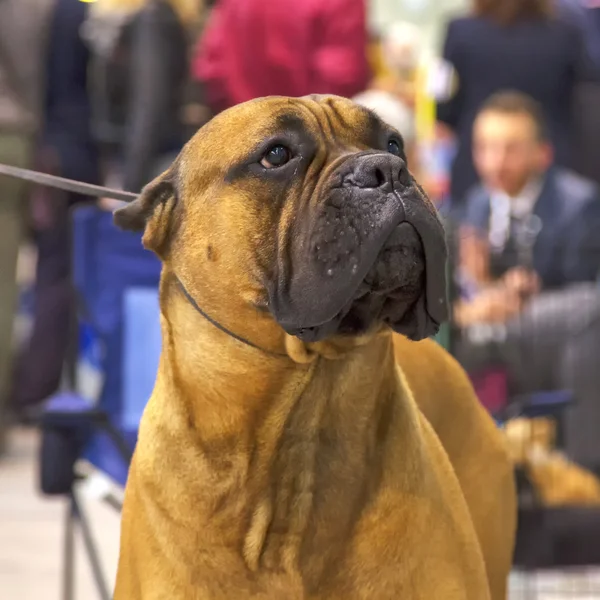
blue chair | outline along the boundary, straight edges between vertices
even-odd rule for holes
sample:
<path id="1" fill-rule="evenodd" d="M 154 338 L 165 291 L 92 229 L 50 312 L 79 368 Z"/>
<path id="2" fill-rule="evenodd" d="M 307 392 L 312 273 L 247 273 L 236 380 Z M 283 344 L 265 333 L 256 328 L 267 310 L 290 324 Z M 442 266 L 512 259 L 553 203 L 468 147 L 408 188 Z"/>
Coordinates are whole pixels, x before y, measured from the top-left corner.
<path id="1" fill-rule="evenodd" d="M 109 347 L 105 370 L 106 382 L 99 406 L 107 406 L 106 412 L 110 417 L 109 424 L 115 428 L 117 433 L 101 428 L 89 439 L 82 457 L 123 487 L 126 482 L 131 452 L 136 442 L 139 422 L 145 405 L 153 390 L 161 347 L 160 313 L 157 287 L 128 287 L 123 290 L 122 301 L 122 318 L 115 346 Z M 123 443 L 115 442 L 116 437 L 120 437 Z"/>
<path id="2" fill-rule="evenodd" d="M 508 405 L 497 417 L 498 422 L 505 422 L 513 418 L 521 417 L 534 418 L 545 417 L 559 419 L 565 410 L 575 402 L 575 398 L 573 392 L 569 390 L 558 390 L 513 396 Z"/>
<path id="3" fill-rule="evenodd" d="M 156 257 L 143 249 L 139 235 L 119 231 L 112 225 L 112 215 L 95 207 L 82 207 L 73 212 L 73 285 L 78 304 L 76 363 L 90 368 L 70 368 L 75 375 L 69 389 L 58 393 L 47 402 L 42 420 L 42 440 L 40 460 L 40 480 L 42 492 L 51 495 L 64 495 L 69 498 L 64 551 L 64 600 L 74 600 L 73 574 L 75 525 L 79 526 L 101 599 L 111 598 L 88 522 L 74 489 L 77 479 L 75 465 L 82 459 L 120 486 L 124 486 L 133 449 L 136 443 L 139 419 L 154 385 L 161 345 L 158 293 L 160 263 Z M 107 495 L 106 500 L 117 509 L 122 508 L 118 499 Z M 100 384 L 97 396 L 89 382 L 94 379 Z"/>

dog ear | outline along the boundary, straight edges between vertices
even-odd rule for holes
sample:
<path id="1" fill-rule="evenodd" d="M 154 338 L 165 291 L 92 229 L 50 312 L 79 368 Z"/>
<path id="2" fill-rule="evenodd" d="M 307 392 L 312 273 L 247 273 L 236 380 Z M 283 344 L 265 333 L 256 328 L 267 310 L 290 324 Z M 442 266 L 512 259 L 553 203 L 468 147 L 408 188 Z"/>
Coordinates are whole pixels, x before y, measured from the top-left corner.
<path id="1" fill-rule="evenodd" d="M 172 213 L 177 201 L 177 194 L 172 167 L 144 187 L 138 198 L 122 208 L 116 210 L 113 215 L 114 223 L 123 230 L 138 232 L 143 231 L 144 233 L 142 240 L 145 247 L 162 257 L 165 249 L 165 244 L 169 236 Z"/>

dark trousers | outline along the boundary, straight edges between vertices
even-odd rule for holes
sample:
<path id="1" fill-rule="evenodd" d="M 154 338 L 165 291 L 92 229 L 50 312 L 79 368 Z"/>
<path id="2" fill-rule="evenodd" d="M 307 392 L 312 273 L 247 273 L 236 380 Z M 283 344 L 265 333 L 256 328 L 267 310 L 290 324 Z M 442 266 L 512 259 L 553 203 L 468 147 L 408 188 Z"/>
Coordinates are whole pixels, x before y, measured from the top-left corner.
<path id="1" fill-rule="evenodd" d="M 569 456 L 581 464 L 595 469 L 600 467 L 600 351 L 600 288 L 595 284 L 582 284 L 559 291 L 544 293 L 534 299 L 521 316 L 508 324 L 505 341 L 483 345 L 475 344 L 464 338 L 457 345 L 455 351 L 458 359 L 468 372 L 474 373 L 491 364 L 506 366 L 511 389 L 514 394 L 527 394 L 541 391 L 572 390 L 576 402 L 565 413 L 565 448 Z"/>
<path id="2" fill-rule="evenodd" d="M 12 400 L 14 408 L 18 410 L 37 405 L 56 392 L 59 386 L 71 336 L 74 305 L 74 296 L 71 283 L 71 257 L 69 209 L 78 198 L 59 192 L 52 191 L 47 199 L 51 209 L 51 218 L 48 224 L 34 232 L 34 241 L 37 247 L 38 257 L 35 287 L 35 304 L 31 336 L 17 360 Z"/>

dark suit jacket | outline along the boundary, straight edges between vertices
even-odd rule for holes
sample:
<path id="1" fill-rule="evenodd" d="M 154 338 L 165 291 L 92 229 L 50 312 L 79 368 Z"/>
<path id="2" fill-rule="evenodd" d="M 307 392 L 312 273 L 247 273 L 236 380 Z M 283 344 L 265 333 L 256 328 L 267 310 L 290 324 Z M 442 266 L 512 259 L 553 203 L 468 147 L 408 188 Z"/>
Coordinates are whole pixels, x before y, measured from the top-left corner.
<path id="1" fill-rule="evenodd" d="M 132 23 L 126 35 L 130 35 L 130 52 L 128 100 L 126 111 L 126 134 L 123 146 L 123 188 L 136 193 L 155 176 L 154 167 L 164 154 L 178 153 L 184 142 L 184 128 L 181 120 L 182 94 L 187 77 L 188 68 L 186 31 L 168 2 L 160 0 L 155 0 L 146 4 Z"/>
<path id="2" fill-rule="evenodd" d="M 557 164 L 570 166 L 571 106 L 574 87 L 578 80 L 592 77 L 594 73 L 586 54 L 581 33 L 574 25 L 556 19 L 546 20 L 533 20 L 505 27 L 483 18 L 471 17 L 451 21 L 448 27 L 443 55 L 453 65 L 458 75 L 458 91 L 452 101 L 438 105 L 438 118 L 457 132 L 459 146 L 452 170 L 452 199 L 457 205 L 461 204 L 468 189 L 478 181 L 471 157 L 471 140 L 473 123 L 482 105 L 490 95 L 502 90 L 511 89 L 527 93 L 543 105 L 556 152 Z"/>
<path id="3" fill-rule="evenodd" d="M 98 157 L 91 133 L 91 124 L 90 101 L 88 93 L 88 75 L 89 53 L 79 33 L 86 17 L 88 5 L 78 0 L 56 0 L 50 26 L 46 58 L 46 69 L 44 113 L 44 127 L 42 133 L 42 144 L 58 154 L 60 173 L 64 177 L 96 183 L 98 179 Z"/>
<path id="4" fill-rule="evenodd" d="M 596 281 L 600 274 L 600 189 L 592 182 L 564 169 L 555 168 L 548 172 L 540 195 L 533 211 L 541 220 L 542 226 L 533 248 L 533 267 L 540 277 L 545 289 L 560 288 L 573 283 Z M 467 196 L 466 212 L 462 224 L 475 228 L 484 236 L 488 235 L 490 212 L 490 196 L 483 187 L 478 184 Z"/>
<path id="5" fill-rule="evenodd" d="M 591 9 L 586 8 L 581 0 L 555 0 L 554 3 L 558 16 L 564 20 L 569 22 L 578 27 L 582 34 L 589 57 L 597 69 L 600 64 L 600 29 L 598 20 L 600 12 L 597 8 Z"/>

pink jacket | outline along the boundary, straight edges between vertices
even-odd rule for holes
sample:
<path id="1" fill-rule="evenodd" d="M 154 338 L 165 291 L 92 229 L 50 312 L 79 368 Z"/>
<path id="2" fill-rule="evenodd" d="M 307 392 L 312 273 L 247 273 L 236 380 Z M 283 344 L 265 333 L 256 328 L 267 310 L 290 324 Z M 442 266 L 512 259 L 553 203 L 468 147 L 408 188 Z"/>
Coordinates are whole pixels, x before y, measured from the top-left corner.
<path id="1" fill-rule="evenodd" d="M 270 95 L 302 96 L 313 93 L 330 93 L 349 97 L 365 89 L 370 77 L 367 55 L 366 9 L 364 0 L 277 0 L 273 2 L 262 0 L 220 0 L 214 9 L 197 50 L 197 54 L 192 66 L 194 77 L 204 82 L 208 102 L 212 109 L 219 111 L 235 104 L 255 98 Z"/>

